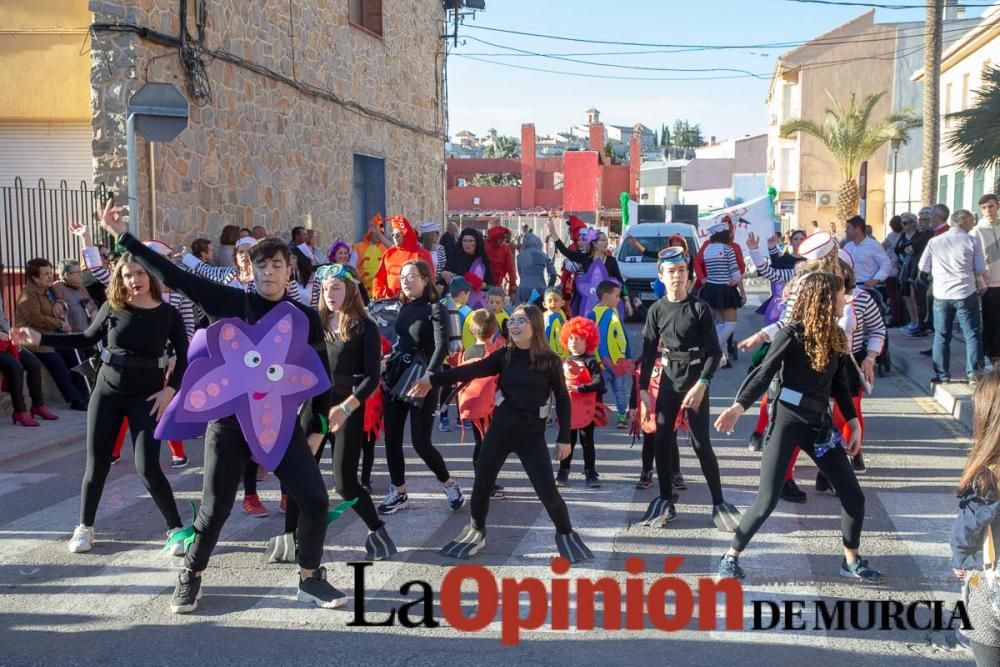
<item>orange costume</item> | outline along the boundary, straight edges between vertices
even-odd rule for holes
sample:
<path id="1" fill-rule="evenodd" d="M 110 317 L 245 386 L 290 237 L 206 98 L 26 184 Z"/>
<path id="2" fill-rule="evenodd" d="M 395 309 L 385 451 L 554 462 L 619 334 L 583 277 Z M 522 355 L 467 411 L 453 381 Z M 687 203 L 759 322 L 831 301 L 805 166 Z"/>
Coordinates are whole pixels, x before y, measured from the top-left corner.
<path id="1" fill-rule="evenodd" d="M 367 290 L 371 293 L 374 278 L 379 268 L 382 257 L 386 252 L 386 246 L 380 241 L 374 239 L 370 229 L 364 236 L 362 240 L 354 244 L 352 248 L 357 257 L 357 268 L 361 276 L 361 280 Z M 383 219 L 377 214 L 372 220 L 373 224 L 381 229 Z"/>
<path id="2" fill-rule="evenodd" d="M 404 216 L 399 215 L 391 217 L 390 222 L 394 231 L 403 233 L 403 245 L 391 248 L 384 254 L 372 283 L 372 299 L 387 299 L 396 298 L 400 291 L 400 283 L 399 279 L 401 268 L 408 260 L 423 260 L 430 268 L 432 276 L 434 271 L 434 266 L 432 258 L 428 251 L 419 245 L 416 233 L 409 221 Z"/>

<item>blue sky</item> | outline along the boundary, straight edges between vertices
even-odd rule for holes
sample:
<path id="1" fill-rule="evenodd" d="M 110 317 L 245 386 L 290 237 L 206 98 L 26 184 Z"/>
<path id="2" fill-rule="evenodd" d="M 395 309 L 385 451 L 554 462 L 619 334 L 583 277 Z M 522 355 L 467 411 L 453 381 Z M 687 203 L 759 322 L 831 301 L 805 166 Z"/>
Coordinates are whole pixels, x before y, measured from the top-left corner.
<path id="1" fill-rule="evenodd" d="M 639 122 L 654 128 L 682 117 L 701 124 L 706 139 L 713 134 L 722 140 L 766 131 L 765 99 L 777 56 L 791 47 L 738 50 L 707 50 L 627 56 L 570 54 L 652 49 L 621 46 L 618 42 L 665 44 L 770 44 L 809 40 L 863 13 L 867 8 L 803 4 L 786 0 L 516 0 L 486 0 L 486 10 L 459 28 L 459 34 L 466 41 L 451 53 L 537 68 L 546 71 L 527 71 L 460 57 L 448 58 L 450 135 L 466 128 L 479 136 L 491 127 L 519 137 L 521 122 L 533 122 L 540 136 L 584 121 L 586 108 L 597 107 L 604 123 L 629 126 Z M 496 57 L 507 50 L 481 43 L 478 38 L 496 45 L 599 62 L 665 68 L 732 68 L 762 75 L 761 79 L 749 78 L 692 81 L 634 81 L 573 77 L 551 73 L 556 70 L 626 77 L 706 77 L 733 76 L 733 72 L 692 72 L 628 71 L 531 56 Z M 480 30 L 472 25 L 570 37 L 615 41 L 615 45 L 575 43 Z M 893 10 L 877 9 L 877 22 L 922 21 L 923 9 Z M 923 4 L 914 0 L 881 0 L 882 4 Z M 967 17 L 981 15 L 983 7 L 969 7 Z"/>

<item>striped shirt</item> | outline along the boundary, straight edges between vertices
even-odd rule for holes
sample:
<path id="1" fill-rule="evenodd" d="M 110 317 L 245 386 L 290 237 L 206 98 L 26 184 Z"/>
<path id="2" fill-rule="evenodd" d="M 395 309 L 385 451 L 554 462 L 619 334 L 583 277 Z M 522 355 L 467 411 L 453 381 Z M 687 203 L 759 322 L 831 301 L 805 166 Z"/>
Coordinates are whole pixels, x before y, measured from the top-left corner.
<path id="1" fill-rule="evenodd" d="M 794 267 L 784 268 L 778 268 L 773 266 L 769 257 L 765 256 L 759 248 L 750 250 L 751 257 L 757 269 L 757 274 L 773 283 L 782 283 L 789 284 L 795 277 L 795 271 Z"/>
<path id="2" fill-rule="evenodd" d="M 706 271 L 706 282 L 716 284 L 727 284 L 733 280 L 738 280 L 742 277 L 739 268 L 734 250 L 728 244 L 718 243 L 709 243 L 703 253 L 703 259 Z"/>

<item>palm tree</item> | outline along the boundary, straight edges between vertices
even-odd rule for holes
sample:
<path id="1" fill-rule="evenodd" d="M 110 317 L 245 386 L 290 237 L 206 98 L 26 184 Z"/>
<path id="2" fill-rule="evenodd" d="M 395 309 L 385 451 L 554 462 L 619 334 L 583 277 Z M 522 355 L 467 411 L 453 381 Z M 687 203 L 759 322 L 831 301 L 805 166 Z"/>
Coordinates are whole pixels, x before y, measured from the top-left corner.
<path id="1" fill-rule="evenodd" d="M 998 186 L 1000 186 L 1000 68 L 990 67 L 983 72 L 983 86 L 975 92 L 977 97 L 976 102 L 970 108 L 950 115 L 956 125 L 947 138 L 948 146 L 954 150 L 962 162 L 963 167 L 973 170 L 998 165 L 997 174 Z"/>
<path id="2" fill-rule="evenodd" d="M 891 114 L 877 121 L 871 121 L 872 110 L 885 95 L 885 91 L 867 96 L 859 106 L 852 91 L 846 108 L 827 90 L 831 105 L 826 111 L 826 116 L 822 124 L 806 119 L 791 120 L 782 125 L 780 131 L 781 137 L 790 138 L 797 132 L 803 132 L 818 139 L 827 149 L 839 166 L 843 182 L 838 193 L 837 216 L 842 222 L 857 214 L 860 199 L 859 188 L 855 178 L 861 164 L 891 139 L 897 138 L 905 143 L 908 139 L 908 129 L 918 126 L 919 122 L 911 112 L 906 110 Z"/>
<path id="3" fill-rule="evenodd" d="M 921 197 L 925 205 L 937 204 L 940 139 L 940 91 L 939 87 L 940 71 L 943 44 L 942 40 L 944 0 L 928 0 L 925 10 L 925 29 L 924 67 L 923 124 L 922 171 Z"/>

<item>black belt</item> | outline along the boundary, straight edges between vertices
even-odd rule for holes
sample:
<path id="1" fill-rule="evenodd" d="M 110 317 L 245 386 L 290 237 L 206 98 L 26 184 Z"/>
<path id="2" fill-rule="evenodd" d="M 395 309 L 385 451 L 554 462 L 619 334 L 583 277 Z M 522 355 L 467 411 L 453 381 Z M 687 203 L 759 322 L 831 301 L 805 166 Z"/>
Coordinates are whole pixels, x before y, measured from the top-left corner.
<path id="1" fill-rule="evenodd" d="M 697 348 L 689 350 L 679 350 L 675 351 L 667 350 L 663 350 L 662 357 L 663 361 L 667 362 L 671 361 L 678 362 L 684 362 L 703 361 L 707 356 L 705 352 Z"/>
<path id="2" fill-rule="evenodd" d="M 166 355 L 158 358 L 139 357 L 131 355 L 113 353 L 106 349 L 100 352 L 100 358 L 102 362 L 113 367 L 122 368 L 163 369 L 167 366 L 168 361 Z"/>
<path id="3" fill-rule="evenodd" d="M 825 402 L 808 397 L 798 390 L 788 387 L 782 386 L 777 396 L 778 400 L 784 402 L 788 405 L 799 407 L 816 414 L 825 414 L 829 408 L 829 402 Z M 802 394 L 797 403 L 791 401 L 782 397 L 782 392 L 787 390 Z"/>

